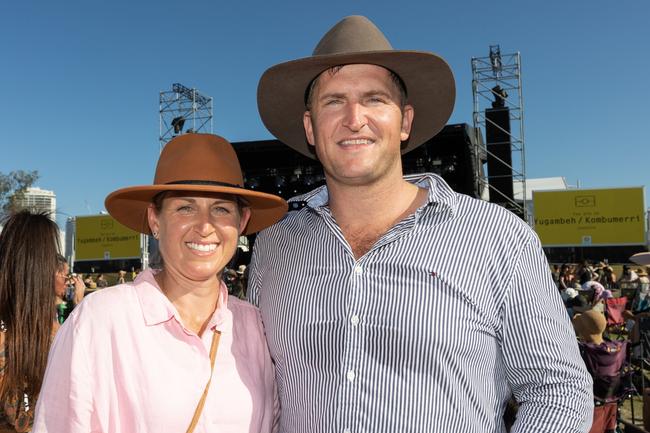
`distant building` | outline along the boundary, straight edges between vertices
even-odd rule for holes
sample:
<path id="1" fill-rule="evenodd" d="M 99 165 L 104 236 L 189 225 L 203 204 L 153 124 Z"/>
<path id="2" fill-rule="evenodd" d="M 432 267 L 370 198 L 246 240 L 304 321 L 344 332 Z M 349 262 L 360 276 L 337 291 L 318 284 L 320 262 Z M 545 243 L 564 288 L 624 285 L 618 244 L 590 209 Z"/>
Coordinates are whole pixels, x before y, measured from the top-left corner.
<path id="1" fill-rule="evenodd" d="M 56 196 L 53 191 L 45 190 L 35 187 L 31 187 L 26 189 L 22 196 L 16 200 L 16 206 L 20 209 L 28 209 L 32 211 L 43 212 L 49 212 L 51 220 L 55 221 L 56 207 Z"/>
<path id="2" fill-rule="evenodd" d="M 74 254 L 75 250 L 75 244 L 76 223 L 75 217 L 68 217 L 66 222 L 65 239 L 65 256 L 68 262 L 72 264 L 75 260 Z"/>
<path id="3" fill-rule="evenodd" d="M 36 187 L 30 187 L 25 190 L 21 197 L 17 198 L 15 204 L 17 209 L 28 209 L 33 212 L 46 212 L 49 214 L 49 218 L 56 223 L 56 195 L 54 191 L 46 190 Z M 59 229 L 59 241 L 61 249 L 61 254 L 65 255 L 68 249 L 66 243 L 66 232 Z"/>

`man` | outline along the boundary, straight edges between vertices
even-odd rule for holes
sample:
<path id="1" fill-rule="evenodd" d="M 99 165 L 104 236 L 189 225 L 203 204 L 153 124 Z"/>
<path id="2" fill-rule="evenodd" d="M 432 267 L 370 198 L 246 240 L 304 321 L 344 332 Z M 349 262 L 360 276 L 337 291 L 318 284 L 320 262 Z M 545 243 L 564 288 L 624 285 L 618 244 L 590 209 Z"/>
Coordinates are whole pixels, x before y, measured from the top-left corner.
<path id="1" fill-rule="evenodd" d="M 627 288 L 629 286 L 635 286 L 639 278 L 638 274 L 634 271 L 627 265 L 624 265 L 622 271 L 621 277 L 619 279 L 619 286 Z"/>
<path id="2" fill-rule="evenodd" d="M 422 144 L 442 128 L 453 110 L 455 91 L 452 73 L 442 58 L 430 53 L 393 50 L 383 34 L 365 17 L 348 17 L 331 29 L 318 44 L 314 56 L 273 66 L 262 76 L 258 90 L 258 104 L 263 122 L 278 139 L 306 155 L 316 155 L 324 167 L 327 185 L 293 200 L 287 217 L 257 237 L 249 278 L 250 300 L 260 307 L 275 368 L 281 407 L 280 432 L 504 432 L 503 411 L 512 394 L 521 405 L 513 432 L 588 432 L 593 404 L 590 378 L 579 355 L 575 337 L 536 235 L 520 220 L 503 208 L 453 192 L 440 177 L 430 174 L 402 177 L 401 154 Z"/>

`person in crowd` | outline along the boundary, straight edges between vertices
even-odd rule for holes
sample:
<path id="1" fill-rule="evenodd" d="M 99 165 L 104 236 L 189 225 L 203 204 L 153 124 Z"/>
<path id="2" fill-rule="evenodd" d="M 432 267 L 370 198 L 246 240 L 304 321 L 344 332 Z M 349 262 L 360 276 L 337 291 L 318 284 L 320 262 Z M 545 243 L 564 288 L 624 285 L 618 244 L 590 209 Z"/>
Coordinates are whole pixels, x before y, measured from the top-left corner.
<path id="1" fill-rule="evenodd" d="M 587 309 L 592 309 L 601 313 L 604 313 L 605 309 L 605 300 L 614 297 L 610 290 L 606 289 L 603 285 L 596 281 L 592 280 L 585 283 L 579 288 L 587 300 L 589 306 L 585 309 L 574 307 L 575 312 L 581 312 Z"/>
<path id="2" fill-rule="evenodd" d="M 224 276 L 224 281 L 227 287 L 229 294 L 238 298 L 243 299 L 245 292 L 244 288 L 236 271 L 231 269 L 225 269 L 223 274 Z"/>
<path id="3" fill-rule="evenodd" d="M 96 283 L 98 288 L 104 288 L 108 286 L 109 284 L 104 275 L 105 274 L 99 274 L 97 278 Z"/>
<path id="4" fill-rule="evenodd" d="M 62 324 L 67 318 L 76 305 L 80 303 L 84 296 L 86 288 L 81 276 L 73 275 L 69 275 L 69 266 L 65 258 L 61 254 L 57 254 L 57 260 L 58 268 L 55 281 L 55 302 L 57 318 L 57 324 Z M 68 285 L 73 286 L 72 296 L 68 300 Z"/>
<path id="5" fill-rule="evenodd" d="M 573 286 L 574 276 L 572 272 L 572 267 L 568 264 L 563 264 L 560 269 L 558 280 L 558 286 L 561 293 L 565 291 L 567 288 L 571 288 Z"/>
<path id="6" fill-rule="evenodd" d="M 242 264 L 238 266 L 237 271 L 238 279 L 243 290 L 242 294 L 245 299 L 246 296 L 246 291 L 248 284 L 248 269 L 246 265 Z"/>
<path id="7" fill-rule="evenodd" d="M 607 264 L 605 264 L 602 269 L 599 280 L 598 281 L 606 288 L 612 290 L 617 288 L 617 276 L 612 267 Z"/>
<path id="8" fill-rule="evenodd" d="M 125 275 L 126 277 L 126 271 L 122 270 L 121 269 L 118 273 L 117 285 L 118 284 L 125 284 L 126 282 Z"/>
<path id="9" fill-rule="evenodd" d="M 567 309 L 567 313 L 571 319 L 576 311 L 585 311 L 589 309 L 590 305 L 584 297 L 580 295 L 579 291 L 572 287 L 568 287 L 562 294 L 562 298 Z"/>
<path id="10" fill-rule="evenodd" d="M 632 313 L 635 314 L 646 313 L 650 312 L 650 297 L 648 296 L 650 293 L 650 280 L 646 271 L 642 269 L 637 269 L 638 281 L 638 290 L 632 304 Z"/>
<path id="11" fill-rule="evenodd" d="M 617 400 L 622 392 L 621 375 L 625 360 L 627 344 L 627 340 L 611 341 L 606 341 L 603 336 L 607 326 L 607 319 L 602 313 L 595 310 L 589 310 L 580 314 L 576 314 L 573 320 L 574 327 L 579 338 L 581 354 L 594 381 L 594 397 L 598 404 L 594 408 L 593 421 L 590 433 L 615 433 L 617 428 Z"/>
<path id="12" fill-rule="evenodd" d="M 622 271 L 621 277 L 618 279 L 618 283 L 621 288 L 636 288 L 636 284 L 639 278 L 636 272 L 631 269 L 629 265 L 624 265 Z"/>
<path id="13" fill-rule="evenodd" d="M 646 284 L 648 284 L 649 280 L 648 278 L 648 274 L 645 269 L 641 268 L 637 268 L 635 272 L 637 274 L 638 280 L 637 280 L 639 285 Z"/>
<path id="14" fill-rule="evenodd" d="M 97 289 L 97 284 L 95 280 L 94 281 L 91 274 L 88 274 L 84 280 L 83 278 L 83 281 L 86 286 L 89 290 L 93 290 Z"/>
<path id="15" fill-rule="evenodd" d="M 216 135 L 188 133 L 177 137 L 166 144 L 160 156 L 153 185 L 124 188 L 110 194 L 106 200 L 106 210 L 120 223 L 136 231 L 151 235 L 158 240 L 161 258 L 159 270 L 144 270 L 133 282 L 98 291 L 86 297 L 63 325 L 54 342 L 36 413 L 33 431 L 37 433 L 140 432 L 232 432 L 267 433 L 273 430 L 278 411 L 273 366 L 265 341 L 259 311 L 248 303 L 229 296 L 222 278 L 223 269 L 233 256 L 240 235 L 253 233 L 277 221 L 287 210 L 287 203 L 279 197 L 243 188 L 243 178 L 234 148 L 224 139 Z"/>
<path id="16" fill-rule="evenodd" d="M 559 287 L 560 267 L 556 264 L 553 264 L 552 266 L 552 270 L 551 274 L 553 279 L 553 281 L 558 288 L 560 288 Z"/>
<path id="17" fill-rule="evenodd" d="M 258 107 L 264 124 L 279 140 L 305 155 L 321 160 L 327 185 L 291 200 L 291 213 L 256 238 L 249 276 L 249 299 L 260 307 L 275 368 L 281 405 L 281 432 L 503 432 L 505 405 L 513 393 L 520 406 L 513 432 L 588 432 L 593 406 L 591 379 L 581 359 L 574 334 L 537 236 L 523 221 L 504 208 L 454 192 L 440 177 L 429 173 L 402 177 L 401 155 L 424 143 L 444 126 L 454 108 L 455 88 L 452 72 L 445 61 L 433 53 L 394 50 L 379 29 L 365 17 L 356 16 L 343 19 L 323 37 L 310 57 L 274 65 L 262 75 L 258 89 Z"/>
<path id="18" fill-rule="evenodd" d="M 593 268 L 590 264 L 588 260 L 583 260 L 578 267 L 576 274 L 579 284 L 583 285 L 588 282 L 593 280 L 597 275 Z"/>
<path id="19" fill-rule="evenodd" d="M 4 228 L 0 234 L 0 432 L 27 432 L 31 430 L 35 407 L 45 371 L 48 353 L 52 337 L 58 327 L 54 308 L 56 296 L 65 285 L 66 271 L 61 268 L 57 258 L 59 251 L 59 235 L 57 225 L 45 213 L 34 213 L 24 210 L 10 216 L 3 224 Z"/>

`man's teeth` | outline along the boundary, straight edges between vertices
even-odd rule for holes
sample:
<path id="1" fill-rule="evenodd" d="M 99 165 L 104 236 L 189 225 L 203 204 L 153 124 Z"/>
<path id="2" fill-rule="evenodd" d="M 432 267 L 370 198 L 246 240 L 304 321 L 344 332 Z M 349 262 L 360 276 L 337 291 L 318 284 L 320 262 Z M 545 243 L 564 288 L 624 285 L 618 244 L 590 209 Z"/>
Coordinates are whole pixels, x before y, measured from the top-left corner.
<path id="1" fill-rule="evenodd" d="M 373 140 L 365 139 L 353 139 L 349 140 L 344 140 L 339 143 L 342 145 L 360 145 L 371 144 Z"/>
<path id="2" fill-rule="evenodd" d="M 215 244 L 203 244 L 191 243 L 187 243 L 188 247 L 192 249 L 204 252 L 214 251 L 217 247 L 217 245 Z"/>

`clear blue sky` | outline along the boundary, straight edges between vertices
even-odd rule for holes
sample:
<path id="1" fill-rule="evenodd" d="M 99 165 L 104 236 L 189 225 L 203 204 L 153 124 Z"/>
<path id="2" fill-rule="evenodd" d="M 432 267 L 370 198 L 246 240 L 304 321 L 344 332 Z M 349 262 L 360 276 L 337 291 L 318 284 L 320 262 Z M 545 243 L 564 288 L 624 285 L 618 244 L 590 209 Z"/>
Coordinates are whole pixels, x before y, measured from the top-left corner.
<path id="1" fill-rule="evenodd" d="M 569 183 L 591 188 L 650 185 L 648 124 L 650 117 L 650 3 L 642 0 L 517 2 L 513 1 L 420 1 L 384 2 L 366 0 L 314 2 L 310 1 L 173 1 L 77 0 L 61 2 L 23 0 L 0 5 L 0 38 L 3 47 L 0 62 L 0 173 L 19 169 L 40 171 L 41 177 L 36 186 L 56 191 L 59 211 L 73 216 L 100 212 L 106 195 L 119 187 L 151 183 L 158 154 L 158 94 L 178 81 L 214 98 L 214 131 L 233 141 L 271 138 L 258 117 L 255 98 L 258 79 L 265 69 L 279 62 L 309 55 L 322 35 L 343 16 L 365 14 L 381 28 L 395 48 L 433 51 L 443 56 L 453 68 L 457 83 L 457 101 L 450 123 L 472 123 L 471 58 L 486 56 L 490 44 L 499 44 L 503 53 L 522 52 L 527 177 L 565 176 Z"/>

